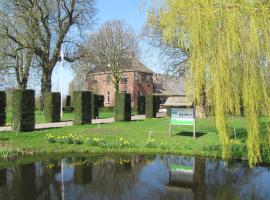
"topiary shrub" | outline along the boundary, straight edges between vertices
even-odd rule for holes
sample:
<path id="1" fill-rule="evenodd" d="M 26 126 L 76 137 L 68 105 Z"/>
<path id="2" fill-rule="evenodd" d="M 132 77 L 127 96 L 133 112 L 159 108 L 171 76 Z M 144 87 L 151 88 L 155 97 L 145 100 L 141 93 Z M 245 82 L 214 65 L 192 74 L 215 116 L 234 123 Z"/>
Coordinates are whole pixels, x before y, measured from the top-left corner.
<path id="1" fill-rule="evenodd" d="M 145 112 L 146 118 L 156 118 L 156 115 L 159 109 L 159 97 L 157 96 L 150 95 L 145 97 Z"/>
<path id="2" fill-rule="evenodd" d="M 141 115 L 145 114 L 145 96 L 138 96 L 137 107 L 137 111 L 139 115 Z"/>
<path id="3" fill-rule="evenodd" d="M 104 95 L 98 95 L 98 107 L 100 108 L 104 107 Z"/>
<path id="4" fill-rule="evenodd" d="M 44 113 L 46 122 L 57 122 L 61 121 L 61 94 L 58 92 L 45 92 L 44 95 Z"/>
<path id="5" fill-rule="evenodd" d="M 92 117 L 91 116 L 91 107 L 92 93 L 89 91 L 74 91 L 73 93 L 73 97 L 74 115 L 74 124 L 77 125 L 86 124 L 90 124 L 91 122 Z"/>
<path id="6" fill-rule="evenodd" d="M 0 126 L 5 126 L 6 122 L 6 105 L 7 107 L 6 92 L 4 91 L 0 91 Z"/>
<path id="7" fill-rule="evenodd" d="M 98 104 L 100 104 L 99 99 L 99 95 L 95 94 L 92 94 L 92 118 L 94 119 L 98 118 L 99 114 L 99 109 L 100 105 Z"/>
<path id="8" fill-rule="evenodd" d="M 17 89 L 13 90 L 13 118 L 13 130 L 22 132 L 33 131 L 35 128 L 35 91 L 33 90 L 24 90 Z"/>
<path id="9" fill-rule="evenodd" d="M 71 96 L 70 95 L 66 95 L 66 99 L 65 104 L 66 107 L 70 107 L 71 105 Z"/>
<path id="10" fill-rule="evenodd" d="M 126 93 L 115 93 L 115 121 L 131 121 L 131 95 Z"/>

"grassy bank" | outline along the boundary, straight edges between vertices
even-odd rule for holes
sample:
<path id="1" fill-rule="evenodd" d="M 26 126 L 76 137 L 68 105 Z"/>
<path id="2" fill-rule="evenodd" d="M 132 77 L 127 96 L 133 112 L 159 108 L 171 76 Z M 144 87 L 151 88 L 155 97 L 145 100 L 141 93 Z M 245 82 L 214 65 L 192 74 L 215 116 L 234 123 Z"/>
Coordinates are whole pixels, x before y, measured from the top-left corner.
<path id="1" fill-rule="evenodd" d="M 221 154 L 221 150 L 218 136 L 214 124 L 214 119 L 210 118 L 206 119 L 198 120 L 196 125 L 197 139 L 192 139 L 192 127 L 173 127 L 173 136 L 169 138 L 168 128 L 169 118 L 161 118 L 159 119 L 148 119 L 143 121 L 123 122 L 114 123 L 110 124 L 94 125 L 75 126 L 62 128 L 41 130 L 29 133 L 24 133 L 6 132 L 0 133 L 0 158 L 15 158 L 27 155 L 43 154 L 70 153 L 78 152 L 82 153 L 93 152 L 99 153 L 104 152 L 109 152 L 142 153 L 146 154 L 155 153 L 168 153 L 186 155 L 214 157 L 220 158 Z M 246 132 L 244 118 L 232 118 L 229 123 L 232 131 L 232 144 L 231 146 L 233 158 L 246 158 L 247 154 L 246 141 Z M 262 150 L 263 156 L 263 161 L 270 164 L 269 153 L 269 147 L 263 146 Z M 266 133 L 266 118 L 261 119 L 261 130 Z M 262 138 L 262 143 L 267 139 Z"/>

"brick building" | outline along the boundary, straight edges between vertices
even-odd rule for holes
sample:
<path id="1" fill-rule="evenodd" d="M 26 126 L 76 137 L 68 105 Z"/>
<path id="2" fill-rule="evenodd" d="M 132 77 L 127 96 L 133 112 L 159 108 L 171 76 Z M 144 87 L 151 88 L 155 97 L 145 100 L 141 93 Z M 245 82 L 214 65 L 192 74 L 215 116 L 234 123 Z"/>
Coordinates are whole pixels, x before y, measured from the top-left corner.
<path id="1" fill-rule="evenodd" d="M 137 58 L 131 58 L 129 66 L 123 68 L 123 73 L 122 78 L 120 82 L 119 89 L 120 92 L 129 93 L 131 94 L 132 106 L 133 107 L 137 105 L 137 100 L 139 95 L 149 95 L 153 94 L 153 76 L 154 72 L 141 63 Z M 98 69 L 94 69 L 86 73 L 86 88 L 91 91 L 104 96 L 104 107 L 114 107 L 115 91 L 114 85 L 109 77 L 108 72 L 100 71 L 96 70 Z"/>

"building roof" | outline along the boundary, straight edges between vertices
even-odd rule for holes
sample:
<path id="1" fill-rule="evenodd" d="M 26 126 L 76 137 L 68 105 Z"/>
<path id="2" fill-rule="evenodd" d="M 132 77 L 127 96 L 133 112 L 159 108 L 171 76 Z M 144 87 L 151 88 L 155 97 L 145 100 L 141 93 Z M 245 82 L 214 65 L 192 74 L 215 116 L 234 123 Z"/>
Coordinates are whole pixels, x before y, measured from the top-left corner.
<path id="1" fill-rule="evenodd" d="M 147 67 L 140 61 L 139 60 L 139 59 L 135 57 L 131 57 L 133 58 L 130 58 L 129 63 L 121 69 L 123 69 L 125 71 L 132 71 L 148 73 L 152 74 L 154 73 L 151 69 Z M 94 67 L 96 68 L 93 68 L 88 71 L 85 72 L 89 74 L 105 72 L 106 68 L 104 67 L 105 68 L 100 68 Z"/>
<path id="2" fill-rule="evenodd" d="M 194 103 L 187 98 L 188 97 L 180 96 L 176 96 L 174 97 L 169 97 L 166 101 L 164 105 L 166 107 L 191 107 L 193 104 Z"/>
<path id="3" fill-rule="evenodd" d="M 154 94 L 160 96 L 185 96 L 186 94 L 186 89 L 185 78 L 182 76 L 172 76 L 157 74 L 155 74 L 153 78 L 154 84 L 155 85 Z"/>
<path id="4" fill-rule="evenodd" d="M 142 72 L 146 73 L 150 73 L 152 74 L 154 73 L 150 68 L 146 67 L 143 63 L 138 60 L 139 59 L 133 58 L 135 59 L 131 59 L 131 64 L 132 62 L 131 66 L 132 66 L 134 71 Z"/>

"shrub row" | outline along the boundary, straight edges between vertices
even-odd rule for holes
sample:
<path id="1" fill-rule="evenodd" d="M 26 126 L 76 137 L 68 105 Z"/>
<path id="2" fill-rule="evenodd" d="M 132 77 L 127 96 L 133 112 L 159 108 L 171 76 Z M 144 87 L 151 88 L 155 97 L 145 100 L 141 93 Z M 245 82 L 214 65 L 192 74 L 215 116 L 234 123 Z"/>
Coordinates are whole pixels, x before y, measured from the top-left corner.
<path id="1" fill-rule="evenodd" d="M 13 130 L 16 131 L 33 131 L 35 128 L 35 91 L 33 90 L 24 90 L 16 89 L 14 90 L 13 91 Z"/>
<path id="2" fill-rule="evenodd" d="M 137 111 L 139 115 L 141 115 L 145 114 L 145 96 L 138 96 L 138 99 L 137 104 L 138 102 L 137 107 Z"/>
<path id="3" fill-rule="evenodd" d="M 127 93 L 115 93 L 115 121 L 131 121 L 131 95 Z"/>
<path id="4" fill-rule="evenodd" d="M 61 121 L 61 94 L 58 92 L 46 92 L 44 95 L 44 108 L 45 120 L 48 122 L 57 122 Z"/>
<path id="5" fill-rule="evenodd" d="M 0 126 L 4 126 L 6 123 L 6 108 L 7 104 L 6 99 L 6 92 L 4 91 L 0 91 Z"/>
<path id="6" fill-rule="evenodd" d="M 74 91 L 73 93 L 73 97 L 74 115 L 74 124 L 76 125 L 87 124 L 91 123 L 91 105 L 92 93 L 88 91 Z"/>
<path id="7" fill-rule="evenodd" d="M 68 95 L 66 97 L 65 107 L 70 107 L 71 105 L 71 97 L 72 96 Z"/>
<path id="8" fill-rule="evenodd" d="M 158 96 L 150 95 L 145 97 L 145 112 L 146 118 L 156 118 L 156 115 L 159 109 L 160 104 L 159 103 L 159 98 Z"/>

